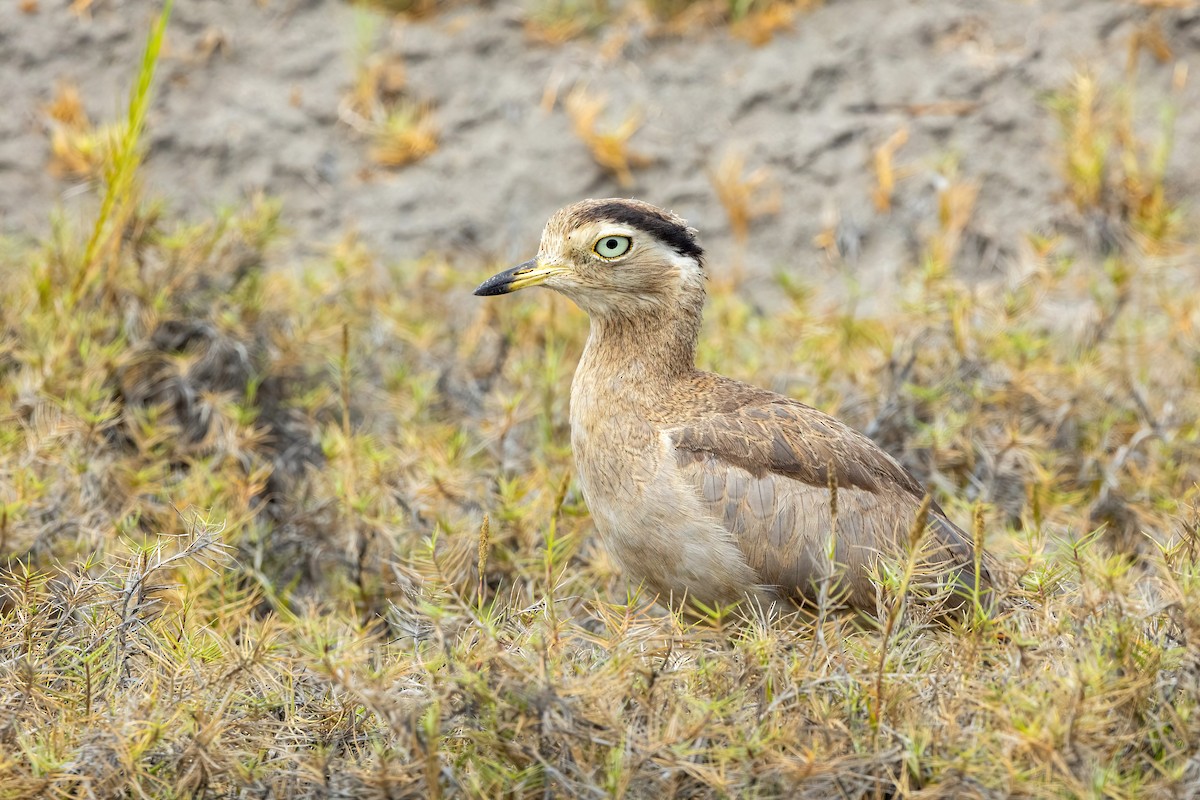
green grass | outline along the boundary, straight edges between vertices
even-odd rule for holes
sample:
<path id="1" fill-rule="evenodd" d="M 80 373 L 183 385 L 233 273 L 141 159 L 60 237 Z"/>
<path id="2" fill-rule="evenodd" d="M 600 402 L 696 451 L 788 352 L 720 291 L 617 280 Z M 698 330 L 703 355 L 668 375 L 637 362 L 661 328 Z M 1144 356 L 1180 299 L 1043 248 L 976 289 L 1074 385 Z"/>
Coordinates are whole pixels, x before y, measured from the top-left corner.
<path id="1" fill-rule="evenodd" d="M 93 267 L 102 265 L 102 260 L 98 258 L 102 244 L 112 238 L 112 226 L 121 222 L 124 215 L 129 212 L 128 205 L 136 190 L 133 184 L 142 155 L 140 147 L 146 112 L 150 104 L 153 79 L 172 6 L 172 0 L 165 0 L 162 10 L 148 38 L 137 80 L 131 91 L 127 123 L 117 136 L 118 142 L 113 148 L 112 162 L 105 176 L 107 187 L 92 232 L 85 249 L 81 266 L 67 299 L 67 307 L 73 306 L 79 294 L 87 289 L 94 272 Z"/>
<path id="2" fill-rule="evenodd" d="M 959 283 L 950 267 L 962 228 L 957 212 L 924 245 L 928 268 L 910 271 L 896 309 L 869 318 L 828 302 L 794 276 L 779 281 L 789 306 L 767 316 L 727 286 L 714 286 L 700 352 L 701 365 L 771 386 L 836 413 L 877 438 L 933 486 L 939 500 L 964 527 L 979 513 L 987 543 L 1003 563 L 1010 610 L 997 620 L 950 628 L 923 618 L 920 604 L 884 603 L 880 631 L 831 611 L 808 623 L 746 620 L 724 609 L 702 624 L 674 618 L 625 585 L 597 539 L 574 480 L 568 444 L 567 393 L 587 322 L 568 302 L 541 292 L 470 306 L 469 290 L 486 271 L 463 274 L 441 261 L 385 265 L 351 239 L 309 265 L 284 264 L 273 247 L 283 236 L 278 205 L 264 198 L 189 225 L 163 215 L 136 190 L 137 147 L 157 46 L 149 47 L 95 227 L 86 233 L 60 223 L 46 243 L 0 245 L 0 376 L 0 797 L 439 797 L 971 797 L 1131 797 L 1193 794 L 1200 711 L 1196 642 L 1200 642 L 1200 518 L 1197 514 L 1200 292 L 1186 267 L 1195 242 L 1111 253 L 1100 265 L 1074 239 L 1030 240 L 1039 260 L 1025 278 L 985 290 Z M 1077 198 L 1117 196 L 1112 171 L 1089 172 L 1109 188 Z"/>

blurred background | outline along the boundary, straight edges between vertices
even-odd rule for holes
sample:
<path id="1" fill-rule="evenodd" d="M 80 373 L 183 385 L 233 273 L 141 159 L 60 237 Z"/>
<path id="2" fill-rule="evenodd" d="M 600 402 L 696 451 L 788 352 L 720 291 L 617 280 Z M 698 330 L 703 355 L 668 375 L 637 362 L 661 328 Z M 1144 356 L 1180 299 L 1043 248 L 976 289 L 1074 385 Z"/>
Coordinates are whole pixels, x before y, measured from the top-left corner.
<path id="1" fill-rule="evenodd" d="M 941 230 L 951 226 L 954 271 L 983 278 L 1019 268 L 1028 235 L 1074 237 L 1090 253 L 1111 248 L 1127 212 L 1118 196 L 1078 203 L 1065 142 L 1077 133 L 1078 79 L 1088 79 L 1103 146 L 1142 160 L 1142 173 L 1159 170 L 1174 193 L 1194 195 L 1200 177 L 1200 91 L 1181 65 L 1200 45 L 1200 10 L 1179 0 L 989 0 L 690 3 L 682 1 L 535 0 L 504 2 L 262 0 L 179 4 L 166 39 L 156 102 L 149 118 L 145 180 L 175 211 L 195 217 L 261 192 L 283 200 L 283 221 L 301 244 L 330 241 L 352 231 L 384 259 L 401 260 L 436 254 L 469 263 L 521 261 L 534 251 L 542 222 L 554 209 L 588 196 L 634 196 L 674 209 L 700 229 L 716 276 L 732 272 L 756 280 L 782 270 L 841 285 L 841 274 L 881 290 Z M 0 43 L 7 112 L 0 121 L 0 229 L 8 233 L 44 230 L 54 205 L 74 215 L 99 162 L 97 130 L 119 118 L 156 3 L 139 0 L 12 0 L 0 6 Z"/>

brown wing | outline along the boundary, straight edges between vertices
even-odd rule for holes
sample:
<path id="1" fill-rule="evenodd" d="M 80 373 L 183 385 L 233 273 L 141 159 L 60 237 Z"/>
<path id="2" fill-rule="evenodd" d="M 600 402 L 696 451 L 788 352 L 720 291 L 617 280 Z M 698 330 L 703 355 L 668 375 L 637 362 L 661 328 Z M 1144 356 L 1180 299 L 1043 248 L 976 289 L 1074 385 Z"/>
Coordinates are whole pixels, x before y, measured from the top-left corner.
<path id="1" fill-rule="evenodd" d="M 876 592 L 869 575 L 879 556 L 899 557 L 925 492 L 917 480 L 869 439 L 822 412 L 773 393 L 756 390 L 738 407 L 719 413 L 706 414 L 669 430 L 681 474 L 695 487 L 701 500 L 734 536 L 751 567 L 757 571 L 763 584 L 777 586 L 787 597 L 814 599 L 821 581 L 836 568 L 845 601 L 852 606 L 874 608 Z M 942 573 L 953 571 L 961 583 L 973 585 L 973 545 L 936 505 L 930 511 L 922 569 Z M 828 559 L 832 521 L 831 475 L 837 489 L 838 514 L 833 562 Z"/>

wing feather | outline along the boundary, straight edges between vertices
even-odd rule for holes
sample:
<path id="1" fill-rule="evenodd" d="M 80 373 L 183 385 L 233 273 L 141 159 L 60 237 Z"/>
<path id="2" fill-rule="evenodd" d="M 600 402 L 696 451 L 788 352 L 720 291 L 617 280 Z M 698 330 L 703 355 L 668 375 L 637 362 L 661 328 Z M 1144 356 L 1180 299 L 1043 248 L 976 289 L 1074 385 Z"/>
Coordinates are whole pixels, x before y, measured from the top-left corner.
<path id="1" fill-rule="evenodd" d="M 820 411 L 773 393 L 757 390 L 742 405 L 699 417 L 667 430 L 681 475 L 696 488 L 701 503 L 729 530 L 762 584 L 776 587 L 781 594 L 799 600 L 814 600 L 819 583 L 839 569 L 839 587 L 850 606 L 874 607 L 876 592 L 869 575 L 880 556 L 896 557 L 903 552 L 908 533 L 925 493 L 920 483 L 896 461 L 866 437 Z M 973 582 L 973 545 L 964 532 L 952 523 L 935 503 L 927 527 L 931 547 L 923 556 L 923 565 L 935 571 L 953 571 L 959 581 Z M 837 485 L 839 507 L 833 563 L 828 557 L 832 524 L 830 479 Z"/>

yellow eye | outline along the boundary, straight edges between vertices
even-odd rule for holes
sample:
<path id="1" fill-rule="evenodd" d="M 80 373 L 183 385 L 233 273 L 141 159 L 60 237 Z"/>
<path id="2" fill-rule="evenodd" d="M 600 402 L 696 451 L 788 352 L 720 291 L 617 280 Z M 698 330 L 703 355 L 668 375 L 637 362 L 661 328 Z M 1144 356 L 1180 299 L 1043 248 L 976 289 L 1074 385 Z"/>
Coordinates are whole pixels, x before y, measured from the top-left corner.
<path id="1" fill-rule="evenodd" d="M 610 235 L 599 238 L 595 244 L 593 250 L 598 256 L 608 259 L 616 258 L 626 253 L 629 249 L 631 245 L 631 238 L 624 236 Z"/>

